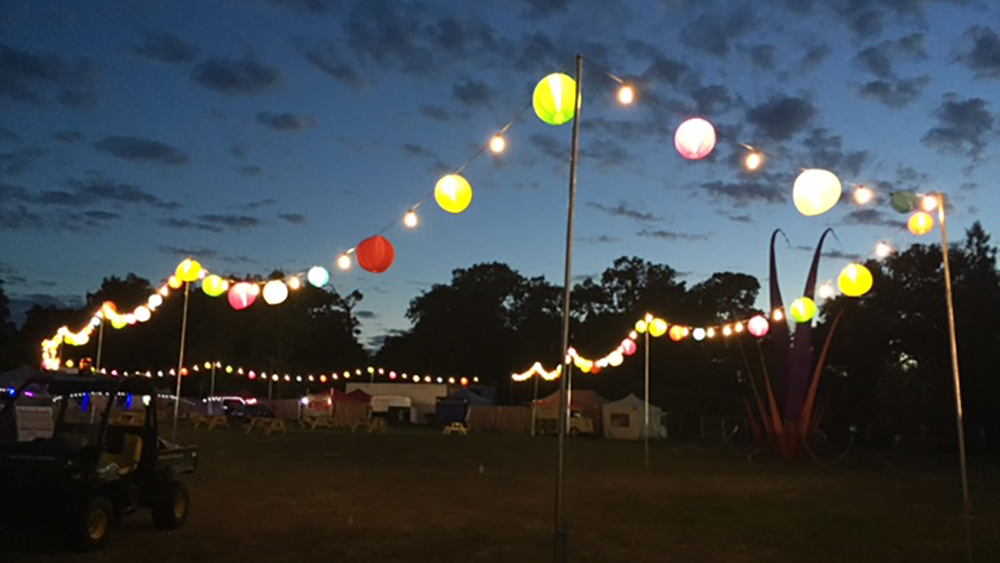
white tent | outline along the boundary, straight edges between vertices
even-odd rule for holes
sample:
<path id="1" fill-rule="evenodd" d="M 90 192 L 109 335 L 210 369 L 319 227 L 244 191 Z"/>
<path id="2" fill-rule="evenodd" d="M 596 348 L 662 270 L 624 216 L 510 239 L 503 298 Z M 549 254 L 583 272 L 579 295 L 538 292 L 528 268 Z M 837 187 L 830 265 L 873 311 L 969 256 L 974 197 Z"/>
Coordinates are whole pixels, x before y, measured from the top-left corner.
<path id="1" fill-rule="evenodd" d="M 644 437 L 645 406 L 644 401 L 633 394 L 629 395 L 619 400 L 607 403 L 602 406 L 603 429 L 605 438 L 629 440 L 637 440 Z M 649 432 L 649 438 L 659 438 L 666 437 L 666 430 L 662 422 L 663 414 L 662 410 L 654 405 L 650 405 Z"/>

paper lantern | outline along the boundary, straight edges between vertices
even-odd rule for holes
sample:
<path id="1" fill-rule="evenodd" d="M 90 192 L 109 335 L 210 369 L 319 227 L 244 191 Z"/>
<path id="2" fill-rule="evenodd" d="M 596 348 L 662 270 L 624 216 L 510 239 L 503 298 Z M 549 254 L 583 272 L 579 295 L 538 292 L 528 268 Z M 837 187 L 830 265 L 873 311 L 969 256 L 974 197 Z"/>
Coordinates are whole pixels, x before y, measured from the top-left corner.
<path id="1" fill-rule="evenodd" d="M 842 191 L 841 182 L 834 174 L 826 170 L 810 169 L 802 172 L 795 181 L 793 189 L 793 203 L 800 213 L 807 216 L 814 216 L 824 213 L 829 210 L 839 201 Z"/>
<path id="2" fill-rule="evenodd" d="M 913 214 L 909 219 L 907 225 L 910 232 L 916 235 L 922 235 L 926 234 L 932 230 L 934 226 L 934 221 L 931 215 L 922 211 L 920 211 Z"/>
<path id="3" fill-rule="evenodd" d="M 868 292 L 871 288 L 873 284 L 873 278 L 871 272 L 864 266 L 853 262 L 843 269 L 838 278 L 838 287 L 843 294 L 852 297 L 858 297 Z"/>
<path id="4" fill-rule="evenodd" d="M 148 298 L 147 303 L 148 307 L 152 309 L 159 307 L 163 303 L 163 299 L 161 295 L 154 293 Z"/>
<path id="5" fill-rule="evenodd" d="M 467 180 L 461 176 L 456 174 L 451 174 L 443 177 L 437 182 L 434 192 L 435 199 L 439 206 L 447 212 L 455 214 L 462 213 L 469 205 L 473 196 L 471 187 Z"/>
<path id="6" fill-rule="evenodd" d="M 264 285 L 263 290 L 263 298 L 266 303 L 270 305 L 277 305 L 283 302 L 287 299 L 289 291 L 287 286 L 282 280 L 271 280 Z"/>
<path id="7" fill-rule="evenodd" d="M 716 141 L 716 135 L 714 127 L 707 121 L 700 118 L 694 118 L 684 121 L 675 132 L 675 147 L 682 157 L 691 160 L 701 159 L 709 155 L 715 147 Z"/>
<path id="8" fill-rule="evenodd" d="M 623 353 L 619 351 L 615 351 L 608 355 L 607 360 L 608 364 L 613 367 L 618 367 L 623 363 L 624 359 Z"/>
<path id="9" fill-rule="evenodd" d="M 357 259 L 360 266 L 367 271 L 378 274 L 382 273 L 390 267 L 394 259 L 394 250 L 390 242 L 380 235 L 376 235 L 361 242 L 356 249 Z"/>
<path id="10" fill-rule="evenodd" d="M 573 78 L 561 73 L 553 73 L 542 79 L 537 85 L 534 91 L 532 100 L 535 113 L 543 122 L 552 125 L 561 125 L 571 120 L 575 116 L 576 94 L 576 84 Z"/>
<path id="11" fill-rule="evenodd" d="M 328 270 L 321 266 L 314 266 L 307 271 L 307 279 L 310 284 L 316 287 L 324 287 L 329 281 L 330 276 Z"/>
<path id="12" fill-rule="evenodd" d="M 629 338 L 623 340 L 620 346 L 624 355 L 629 356 L 633 355 L 637 351 L 637 346 L 635 341 Z"/>
<path id="13" fill-rule="evenodd" d="M 259 289 L 255 284 L 244 282 L 233 284 L 228 293 L 228 300 L 231 306 L 236 310 L 242 310 L 252 305 L 258 295 Z"/>
<path id="14" fill-rule="evenodd" d="M 182 286 L 184 282 L 178 277 L 175 275 L 171 275 L 168 280 L 168 286 L 173 289 L 178 289 Z"/>
<path id="15" fill-rule="evenodd" d="M 899 191 L 891 194 L 890 199 L 890 203 L 894 210 L 900 213 L 906 214 L 916 209 L 917 205 L 918 199 L 915 193 L 911 191 Z"/>
<path id="16" fill-rule="evenodd" d="M 659 337 L 666 333 L 668 325 L 666 321 L 659 318 L 655 318 L 650 322 L 648 326 L 649 334 L 654 337 Z"/>
<path id="17" fill-rule="evenodd" d="M 804 296 L 793 301 L 790 310 L 791 317 L 798 323 L 802 323 L 809 322 L 815 316 L 817 309 L 815 302 L 810 298 Z"/>
<path id="18" fill-rule="evenodd" d="M 147 322 L 151 317 L 151 311 L 147 307 L 139 305 L 134 311 L 133 314 L 136 320 L 141 323 Z"/>
<path id="19" fill-rule="evenodd" d="M 747 330 L 754 336 L 759 338 L 765 336 L 769 330 L 769 321 L 762 315 L 756 315 L 747 322 Z"/>
<path id="20" fill-rule="evenodd" d="M 128 324 L 123 317 L 115 317 L 111 319 L 111 324 L 114 329 L 120 329 L 124 328 Z"/>
<path id="21" fill-rule="evenodd" d="M 692 337 L 697 341 L 703 341 L 706 336 L 706 332 L 704 328 L 695 328 L 692 332 Z"/>
<path id="22" fill-rule="evenodd" d="M 635 323 L 634 327 L 636 332 L 641 334 L 646 332 L 648 327 L 646 320 L 640 320 Z"/>
<path id="23" fill-rule="evenodd" d="M 217 297 L 228 291 L 228 281 L 224 280 L 220 277 L 213 274 L 203 279 L 201 286 L 205 294 L 211 297 Z"/>
<path id="24" fill-rule="evenodd" d="M 682 326 L 678 325 L 674 325 L 670 327 L 669 333 L 669 337 L 674 341 L 679 341 L 686 337 L 688 332 L 686 328 Z"/>
<path id="25" fill-rule="evenodd" d="M 187 258 L 178 265 L 175 271 L 175 276 L 183 282 L 193 282 L 197 280 L 201 274 L 202 270 L 202 266 L 197 261 Z"/>

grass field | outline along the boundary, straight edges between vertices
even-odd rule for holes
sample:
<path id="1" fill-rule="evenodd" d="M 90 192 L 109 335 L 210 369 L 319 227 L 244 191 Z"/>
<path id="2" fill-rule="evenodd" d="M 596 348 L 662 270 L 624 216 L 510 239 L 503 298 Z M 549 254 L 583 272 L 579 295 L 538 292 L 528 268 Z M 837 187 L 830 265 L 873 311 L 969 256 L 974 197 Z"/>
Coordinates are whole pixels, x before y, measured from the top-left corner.
<path id="1" fill-rule="evenodd" d="M 104 552 L 87 555 L 59 551 L 43 535 L 2 533 L 1 561 L 254 562 L 353 562 L 422 561 L 517 562 L 552 561 L 556 439 L 515 435 L 445 435 L 427 430 L 391 430 L 387 435 L 352 434 L 343 430 L 291 431 L 286 435 L 245 435 L 235 428 L 210 431 L 185 430 L 180 441 L 202 445 L 201 468 L 188 479 L 193 511 L 183 530 L 158 533 L 145 513 L 126 519 Z M 642 444 L 576 438 L 568 443 L 565 511 L 568 524 L 571 562 L 935 562 L 965 561 L 965 538 L 956 460 L 932 462 L 854 455 L 843 465 L 751 463 L 735 452 L 653 444 L 651 472 L 642 470 Z M 1000 561 L 1000 471 L 995 464 L 973 459 L 971 488 L 977 511 L 972 527 L 976 562 Z"/>

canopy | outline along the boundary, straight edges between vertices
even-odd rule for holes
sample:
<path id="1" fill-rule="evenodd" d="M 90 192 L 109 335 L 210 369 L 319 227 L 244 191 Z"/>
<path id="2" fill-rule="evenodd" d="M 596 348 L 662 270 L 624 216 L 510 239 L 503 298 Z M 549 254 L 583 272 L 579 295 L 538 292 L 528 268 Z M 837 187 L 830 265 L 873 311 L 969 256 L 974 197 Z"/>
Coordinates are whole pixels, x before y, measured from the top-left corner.
<path id="1" fill-rule="evenodd" d="M 620 400 L 606 403 L 602 407 L 604 437 L 612 439 L 639 440 L 645 436 L 645 402 L 632 393 Z M 650 405 L 649 414 L 649 436 L 657 438 L 666 436 L 666 431 L 662 422 L 663 414 L 662 410 L 654 405 Z"/>
<path id="2" fill-rule="evenodd" d="M 574 411 L 582 411 L 597 408 L 609 401 L 592 390 L 584 389 L 573 389 L 570 394 L 571 403 L 570 408 Z M 559 406 L 560 391 L 557 391 L 548 396 L 534 401 L 535 406 Z"/>

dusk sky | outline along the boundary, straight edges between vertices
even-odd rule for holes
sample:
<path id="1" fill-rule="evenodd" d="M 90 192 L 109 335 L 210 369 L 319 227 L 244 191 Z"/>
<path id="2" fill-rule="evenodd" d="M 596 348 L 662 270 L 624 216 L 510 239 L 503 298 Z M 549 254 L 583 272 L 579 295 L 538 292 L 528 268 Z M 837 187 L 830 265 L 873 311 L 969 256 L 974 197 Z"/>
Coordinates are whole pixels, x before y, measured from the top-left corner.
<path id="1" fill-rule="evenodd" d="M 77 304 L 107 276 L 136 273 L 158 284 L 189 254 L 214 271 L 238 276 L 327 266 L 338 292 L 362 291 L 359 315 L 367 345 L 393 330 L 405 329 L 407 302 L 435 283 L 448 283 L 452 270 L 495 260 L 561 285 L 571 126 L 546 126 L 528 109 L 512 124 L 503 156 L 481 155 L 463 173 L 475 191 L 470 209 L 458 216 L 441 211 L 430 196 L 439 177 L 465 164 L 491 136 L 528 106 L 536 82 L 553 71 L 572 73 L 575 53 L 585 55 L 574 271 L 577 279 L 602 272 L 618 256 L 631 255 L 672 266 L 692 285 L 719 271 L 747 272 L 766 284 L 768 238 L 776 226 L 786 230 L 792 245 L 779 248 L 779 271 L 787 300 L 801 293 L 811 249 L 826 226 L 836 228 L 819 279 L 832 280 L 849 261 L 869 258 L 880 239 L 899 247 L 939 241 L 938 231 L 918 240 L 886 203 L 861 209 L 849 197 L 854 184 L 870 185 L 884 196 L 894 189 L 943 190 L 951 200 L 950 233 L 956 241 L 975 219 L 996 236 L 1000 202 L 990 179 L 1000 176 L 993 102 L 1000 82 L 1000 5 L 991 1 L 876 0 L 660 1 L 552 0 L 464 1 L 316 0 L 5 1 L 0 19 L 0 278 L 18 310 L 36 302 Z M 396 225 L 384 233 L 396 248 L 396 263 L 382 275 L 336 270 L 335 257 L 391 223 L 422 199 L 417 230 Z M 792 206 L 792 183 L 801 168 L 827 168 L 843 180 L 846 194 L 832 212 L 805 218 Z M 711 158 L 686 161 L 673 148 L 673 131 L 688 116 L 711 120 L 723 136 Z M 632 107 L 620 107 L 603 68 L 635 84 L 639 98 Z M 753 174 L 741 170 L 742 142 L 760 148 L 769 156 L 764 170 Z"/>

